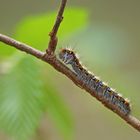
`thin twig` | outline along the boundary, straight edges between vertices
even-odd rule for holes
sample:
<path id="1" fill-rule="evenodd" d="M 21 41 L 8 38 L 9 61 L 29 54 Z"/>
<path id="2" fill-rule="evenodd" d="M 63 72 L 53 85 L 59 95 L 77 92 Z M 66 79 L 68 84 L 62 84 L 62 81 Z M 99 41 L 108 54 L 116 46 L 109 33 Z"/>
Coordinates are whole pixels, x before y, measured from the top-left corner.
<path id="1" fill-rule="evenodd" d="M 45 55 L 45 58 L 44 56 L 45 52 L 42 52 L 29 46 L 25 44 L 15 40 L 7 36 L 0 34 L 0 41 L 11 46 L 16 48 L 17 49 L 21 51 L 23 51 L 36 57 L 37 58 L 41 59 L 46 62 L 50 64 L 52 66 L 58 71 L 64 74 L 75 83 L 75 84 L 88 92 L 93 96 L 95 96 L 95 94 L 93 94 L 93 90 L 92 92 L 85 84 L 84 87 L 82 81 L 81 81 L 76 77 L 75 73 L 68 68 L 62 63 L 57 59 L 55 55 Z M 126 116 L 121 113 L 122 112 L 116 111 L 115 113 L 117 114 L 129 124 L 140 132 L 140 121 L 138 119 L 131 115 L 131 114 Z M 104 102 L 104 105 L 108 108 L 113 111 L 114 107 L 113 105 L 108 103 L 109 102 Z M 97 97 L 95 97 L 99 100 L 101 100 Z"/>
<path id="2" fill-rule="evenodd" d="M 63 14 L 67 1 L 68 0 L 62 0 L 60 6 L 56 20 L 51 32 L 50 32 L 49 36 L 50 34 L 50 40 L 48 45 L 48 49 L 46 51 L 48 55 L 49 53 L 49 55 L 54 53 L 54 51 L 55 51 L 58 40 L 57 36 L 56 36 L 61 22 L 63 19 Z"/>

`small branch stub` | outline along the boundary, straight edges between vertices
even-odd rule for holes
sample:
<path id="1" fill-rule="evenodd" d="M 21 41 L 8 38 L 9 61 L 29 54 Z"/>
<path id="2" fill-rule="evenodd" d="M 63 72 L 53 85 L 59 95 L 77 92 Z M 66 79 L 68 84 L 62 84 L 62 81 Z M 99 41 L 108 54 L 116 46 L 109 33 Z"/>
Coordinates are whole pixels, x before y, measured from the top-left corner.
<path id="1" fill-rule="evenodd" d="M 57 45 L 58 39 L 56 36 L 54 37 L 51 36 L 51 33 L 49 34 L 51 39 L 50 39 L 49 43 L 48 47 L 49 46 L 47 50 L 46 51 L 47 54 L 49 55 L 53 55 L 55 51 Z"/>

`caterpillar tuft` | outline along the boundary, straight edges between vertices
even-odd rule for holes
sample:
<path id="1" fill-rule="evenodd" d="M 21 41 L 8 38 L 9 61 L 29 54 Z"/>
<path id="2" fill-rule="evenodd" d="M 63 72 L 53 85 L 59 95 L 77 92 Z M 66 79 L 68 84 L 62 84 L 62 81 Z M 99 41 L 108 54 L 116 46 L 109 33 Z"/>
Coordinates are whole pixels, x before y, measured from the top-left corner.
<path id="1" fill-rule="evenodd" d="M 125 115 L 126 115 L 130 114 L 131 110 L 129 101 L 126 99 L 125 99 L 118 93 L 108 86 L 97 77 L 82 66 L 76 54 L 70 49 L 67 48 L 65 49 L 66 48 L 62 49 L 61 50 L 59 53 L 59 58 L 67 65 L 71 65 L 72 69 L 75 73 L 78 79 L 82 81 L 94 94 L 96 94 L 95 96 L 101 99 L 102 102 L 105 103 L 102 100 L 102 99 L 109 103 L 114 105 L 115 107 L 116 108 Z"/>

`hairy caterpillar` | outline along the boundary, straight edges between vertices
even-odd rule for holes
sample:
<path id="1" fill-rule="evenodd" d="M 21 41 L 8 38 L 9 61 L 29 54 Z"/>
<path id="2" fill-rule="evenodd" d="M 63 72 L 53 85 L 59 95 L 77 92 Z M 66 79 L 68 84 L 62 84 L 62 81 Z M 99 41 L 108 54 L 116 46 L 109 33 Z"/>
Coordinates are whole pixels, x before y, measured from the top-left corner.
<path id="1" fill-rule="evenodd" d="M 82 81 L 83 81 L 84 84 L 87 85 L 88 88 L 96 94 L 96 96 L 97 96 L 110 103 L 111 104 L 115 105 L 116 108 L 125 115 L 131 114 L 130 113 L 131 111 L 129 101 L 126 99 L 125 99 L 122 97 L 117 93 L 105 84 L 94 75 L 89 72 L 84 68 L 83 67 L 80 63 L 77 57 L 73 51 L 69 49 L 62 49 L 59 54 L 59 58 L 66 64 L 71 66 L 73 70 L 76 74 L 77 78 Z"/>

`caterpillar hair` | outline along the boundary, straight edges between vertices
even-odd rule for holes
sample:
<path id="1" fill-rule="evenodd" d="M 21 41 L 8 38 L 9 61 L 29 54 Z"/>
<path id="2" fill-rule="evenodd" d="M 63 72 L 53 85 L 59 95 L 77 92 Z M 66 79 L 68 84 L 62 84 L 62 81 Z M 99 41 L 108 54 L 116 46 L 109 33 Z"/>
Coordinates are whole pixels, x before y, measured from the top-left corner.
<path id="1" fill-rule="evenodd" d="M 101 99 L 105 100 L 107 102 L 114 105 L 116 110 L 116 108 L 125 115 L 126 115 L 130 114 L 131 110 L 130 105 L 128 100 L 123 98 L 123 97 L 111 88 L 109 87 L 93 74 L 91 73 L 82 66 L 78 58 L 74 52 L 70 49 L 64 48 L 65 49 L 61 49 L 61 51 L 59 53 L 59 58 L 67 65 L 71 65 L 71 66 L 77 77 L 80 80 L 95 94 L 96 94 L 95 96 L 100 98 Z M 100 101 L 104 102 L 102 100 Z"/>

